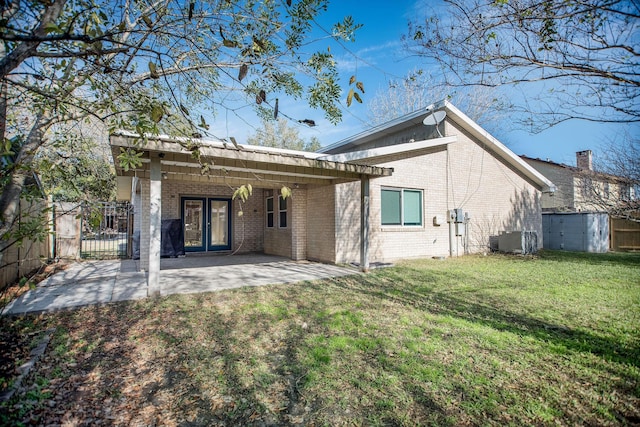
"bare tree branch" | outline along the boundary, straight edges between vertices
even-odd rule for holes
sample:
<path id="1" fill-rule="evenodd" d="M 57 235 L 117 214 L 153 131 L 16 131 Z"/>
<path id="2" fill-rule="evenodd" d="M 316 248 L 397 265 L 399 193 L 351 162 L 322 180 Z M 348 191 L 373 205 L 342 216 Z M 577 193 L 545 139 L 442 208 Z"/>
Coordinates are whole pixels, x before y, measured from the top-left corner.
<path id="1" fill-rule="evenodd" d="M 476 85 L 497 87 L 507 85 L 530 85 L 532 89 L 528 105 L 521 105 L 521 110 L 536 115 L 545 113 L 537 124 L 540 130 L 572 118 L 609 122 L 636 122 L 640 120 L 640 80 L 638 72 L 640 68 L 640 40 L 637 36 L 639 23 L 638 5 L 622 0 L 532 0 L 510 1 L 476 0 L 446 0 L 449 5 L 447 14 L 411 23 L 409 34 L 404 39 L 406 46 L 417 55 L 428 57 L 438 61 L 446 72 L 447 83 L 457 87 Z M 545 105 L 559 106 L 551 110 L 546 109 Z"/>

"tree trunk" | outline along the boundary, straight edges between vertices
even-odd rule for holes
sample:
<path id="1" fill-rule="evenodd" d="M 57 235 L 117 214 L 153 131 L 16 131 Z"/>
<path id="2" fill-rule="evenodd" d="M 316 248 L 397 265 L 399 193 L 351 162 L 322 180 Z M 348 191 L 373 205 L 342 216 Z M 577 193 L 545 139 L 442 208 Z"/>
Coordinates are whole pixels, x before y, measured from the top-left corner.
<path id="1" fill-rule="evenodd" d="M 32 166 L 34 158 L 38 148 L 42 145 L 44 139 L 44 135 L 49 126 L 49 119 L 43 114 L 37 115 L 37 117 L 25 142 L 20 149 L 16 158 L 14 165 L 12 165 L 7 184 L 3 187 L 0 196 L 0 265 L 2 265 L 2 260 L 5 250 L 9 245 L 11 240 L 8 235 L 14 223 L 19 212 L 19 203 L 27 178 L 33 174 Z"/>
<path id="2" fill-rule="evenodd" d="M 16 45 L 11 51 L 6 53 L 0 60 L 0 75 L 3 80 L 15 69 L 21 65 L 25 60 L 36 53 L 38 48 L 42 41 L 47 35 L 47 26 L 52 23 L 56 22 L 60 16 L 65 6 L 66 0 L 57 0 L 48 4 L 39 18 L 40 20 L 39 24 L 33 31 L 31 35 L 34 39 L 22 42 Z"/>

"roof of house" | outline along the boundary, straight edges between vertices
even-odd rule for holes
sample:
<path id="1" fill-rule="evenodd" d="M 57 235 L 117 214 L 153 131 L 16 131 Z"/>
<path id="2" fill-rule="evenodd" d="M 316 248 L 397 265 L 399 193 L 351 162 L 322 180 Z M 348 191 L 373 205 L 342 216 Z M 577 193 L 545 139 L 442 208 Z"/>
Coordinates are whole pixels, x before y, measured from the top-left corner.
<path id="1" fill-rule="evenodd" d="M 544 160 L 539 158 L 535 158 L 529 157 L 525 155 L 520 155 L 520 159 L 521 158 L 526 161 L 531 161 L 543 163 L 552 166 L 568 170 L 572 173 L 577 174 L 589 174 L 589 176 L 600 178 L 607 181 L 629 183 L 633 181 L 630 179 L 615 175 L 598 171 L 587 169 L 580 168 L 575 166 L 568 165 L 561 163 L 554 162 L 550 160 Z"/>
<path id="2" fill-rule="evenodd" d="M 442 100 L 427 107 L 372 128 L 368 130 L 325 147 L 319 151 L 323 153 L 330 153 L 339 149 L 343 152 L 345 148 L 356 149 L 357 146 L 376 140 L 387 134 L 392 134 L 416 125 L 420 125 L 427 116 L 441 110 L 446 112 L 448 118 L 461 126 L 464 130 L 484 144 L 489 150 L 509 164 L 532 182 L 543 192 L 552 192 L 556 190 L 555 185 L 543 175 L 522 159 L 452 104 L 448 101 Z M 444 138 L 436 138 L 444 143 L 450 143 Z M 409 150 L 410 144 L 401 144 Z M 327 158 L 334 158 L 327 155 Z"/>
<path id="3" fill-rule="evenodd" d="M 286 182 L 317 184 L 357 180 L 364 176 L 389 176 L 394 171 L 390 168 L 319 159 L 324 155 L 317 153 L 231 143 L 223 141 L 172 137 L 164 135 L 142 136 L 126 131 L 117 131 L 110 136 L 113 157 L 116 161 L 121 149 L 129 148 L 142 152 L 142 165 L 139 171 L 125 171 L 120 167 L 119 162 L 115 161 L 117 174 L 123 176 L 128 175 L 142 177 L 149 175 L 149 160 L 153 155 L 161 158 L 163 172 L 190 177 L 194 180 L 210 180 L 220 179 L 227 183 L 232 179 L 237 181 Z M 192 151 L 196 146 L 203 161 L 214 174 L 202 175 L 201 162 L 192 155 Z"/>

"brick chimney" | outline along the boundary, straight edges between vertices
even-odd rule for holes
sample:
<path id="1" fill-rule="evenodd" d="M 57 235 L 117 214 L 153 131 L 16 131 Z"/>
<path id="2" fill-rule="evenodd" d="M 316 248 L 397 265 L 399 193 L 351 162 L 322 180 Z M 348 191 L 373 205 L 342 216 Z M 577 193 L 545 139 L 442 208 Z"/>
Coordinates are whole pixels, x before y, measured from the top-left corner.
<path id="1" fill-rule="evenodd" d="M 576 163 L 578 168 L 580 169 L 593 170 L 592 157 L 592 150 L 583 150 L 585 151 L 580 151 L 576 153 Z"/>

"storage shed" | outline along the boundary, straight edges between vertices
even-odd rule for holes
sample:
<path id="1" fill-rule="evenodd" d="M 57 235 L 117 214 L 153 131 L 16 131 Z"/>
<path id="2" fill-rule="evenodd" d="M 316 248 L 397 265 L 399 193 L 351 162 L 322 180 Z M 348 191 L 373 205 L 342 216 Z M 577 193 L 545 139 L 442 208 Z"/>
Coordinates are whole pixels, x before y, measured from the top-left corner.
<path id="1" fill-rule="evenodd" d="M 542 217 L 543 241 L 543 247 L 546 249 L 598 253 L 606 253 L 609 249 L 609 219 L 607 213 L 543 213 Z"/>

